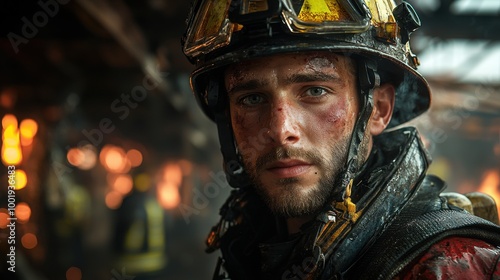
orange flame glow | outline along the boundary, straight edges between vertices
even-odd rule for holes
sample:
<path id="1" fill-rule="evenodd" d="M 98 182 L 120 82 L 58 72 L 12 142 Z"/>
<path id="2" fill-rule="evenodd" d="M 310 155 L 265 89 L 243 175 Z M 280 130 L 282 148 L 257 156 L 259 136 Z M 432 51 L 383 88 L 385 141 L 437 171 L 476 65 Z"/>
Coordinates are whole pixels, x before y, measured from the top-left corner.
<path id="1" fill-rule="evenodd" d="M 18 123 L 17 119 L 14 115 L 8 114 L 2 118 L 2 125 L 3 129 L 2 134 L 2 146 L 1 150 L 2 162 L 6 165 L 17 165 L 21 163 L 23 158 L 20 143 L 20 139 L 18 127 L 17 128 Z"/>
<path id="2" fill-rule="evenodd" d="M 158 196 L 161 207 L 162 206 L 166 209 L 172 209 L 176 207 L 180 202 L 180 197 L 179 192 L 177 186 L 167 183 L 163 183 L 158 186 Z"/>
<path id="3" fill-rule="evenodd" d="M 163 181 L 167 182 L 170 184 L 178 186 L 181 184 L 182 180 L 182 176 L 183 176 L 181 167 L 177 164 L 172 163 L 165 166 L 163 174 Z"/>
<path id="4" fill-rule="evenodd" d="M 183 179 L 183 172 L 182 168 L 180 164 L 174 163 L 168 163 L 162 170 L 160 179 L 157 186 L 157 192 L 158 200 L 161 206 L 166 209 L 172 209 L 178 206 L 181 201 L 180 190 Z"/>
<path id="5" fill-rule="evenodd" d="M 483 180 L 480 187 L 479 187 L 478 191 L 481 192 L 485 193 L 491 196 L 495 201 L 497 205 L 497 208 L 500 214 L 500 189 L 499 191 L 500 183 L 500 174 L 495 170 L 490 170 L 486 172 Z"/>

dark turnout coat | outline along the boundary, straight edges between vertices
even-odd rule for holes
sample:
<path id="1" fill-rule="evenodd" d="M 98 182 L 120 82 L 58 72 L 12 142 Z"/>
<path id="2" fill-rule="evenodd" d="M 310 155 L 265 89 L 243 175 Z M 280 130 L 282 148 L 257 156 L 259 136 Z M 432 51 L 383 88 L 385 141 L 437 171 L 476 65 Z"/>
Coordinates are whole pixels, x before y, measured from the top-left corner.
<path id="1" fill-rule="evenodd" d="M 443 279 L 499 279 L 500 269 L 500 227 L 451 205 L 440 194 L 446 186 L 439 178 L 425 175 L 430 160 L 414 128 L 402 128 L 376 137 L 371 155 L 354 182 L 351 198 L 356 210 L 350 212 L 339 203 L 326 206 L 316 219 L 304 225 L 299 234 L 287 235 L 285 220 L 274 216 L 256 194 L 251 189 L 235 190 L 221 210 L 221 222 L 213 229 L 208 241 L 211 251 L 219 247 L 222 254 L 213 279 Z"/>

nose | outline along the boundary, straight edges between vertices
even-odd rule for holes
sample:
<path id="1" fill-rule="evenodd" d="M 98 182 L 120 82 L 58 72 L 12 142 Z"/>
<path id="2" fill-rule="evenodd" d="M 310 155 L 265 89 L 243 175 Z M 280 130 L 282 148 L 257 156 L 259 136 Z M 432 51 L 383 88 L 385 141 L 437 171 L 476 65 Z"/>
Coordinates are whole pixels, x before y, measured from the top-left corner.
<path id="1" fill-rule="evenodd" d="M 268 134 L 272 142 L 273 142 L 279 145 L 288 145 L 296 143 L 300 138 L 299 127 L 300 119 L 300 114 L 297 108 L 292 104 L 288 102 L 282 101 L 277 101 L 271 106 L 271 110 L 269 118 L 269 127 Z"/>

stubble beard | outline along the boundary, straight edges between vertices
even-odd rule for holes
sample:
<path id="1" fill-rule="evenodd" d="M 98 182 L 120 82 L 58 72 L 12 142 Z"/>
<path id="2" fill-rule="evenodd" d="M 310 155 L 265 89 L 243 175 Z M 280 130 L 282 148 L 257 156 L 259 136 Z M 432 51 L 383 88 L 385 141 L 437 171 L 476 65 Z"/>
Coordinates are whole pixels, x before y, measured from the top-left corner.
<path id="1" fill-rule="evenodd" d="M 349 137 L 346 137 L 340 141 L 335 143 L 330 149 L 330 159 L 323 155 L 317 150 L 306 151 L 302 149 L 278 147 L 267 153 L 258 157 L 254 165 L 244 161 L 247 171 L 254 183 L 256 190 L 274 214 L 286 218 L 299 217 L 316 214 L 323 209 L 326 204 L 332 202 L 336 179 L 346 162 Z M 276 184 L 271 187 L 266 187 L 258 177 L 264 170 L 265 163 L 278 160 L 286 159 L 289 158 L 298 158 L 306 160 L 314 165 L 319 169 L 320 179 L 314 186 L 309 186 L 305 187 L 301 184 L 300 179 L 295 177 L 278 179 Z"/>

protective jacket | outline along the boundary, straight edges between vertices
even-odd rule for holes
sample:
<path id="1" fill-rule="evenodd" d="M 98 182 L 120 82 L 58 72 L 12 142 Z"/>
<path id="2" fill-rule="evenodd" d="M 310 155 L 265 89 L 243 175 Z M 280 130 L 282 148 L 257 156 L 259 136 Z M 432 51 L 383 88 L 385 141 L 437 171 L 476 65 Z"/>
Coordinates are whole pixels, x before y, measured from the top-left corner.
<path id="1" fill-rule="evenodd" d="M 439 194 L 446 186 L 438 177 L 425 175 L 430 160 L 414 128 L 403 128 L 374 137 L 372 153 L 353 183 L 351 194 L 347 201 L 328 204 L 317 218 L 303 225 L 300 233 L 288 235 L 284 218 L 275 217 L 251 188 L 234 191 L 221 210 L 221 222 L 214 227 L 207 241 L 209 252 L 220 247 L 222 254 L 213 279 L 453 279 L 451 272 L 469 270 L 466 279 L 484 279 L 483 275 L 499 275 L 499 263 L 500 227 L 447 203 Z M 457 261 L 461 266 L 454 265 Z"/>

